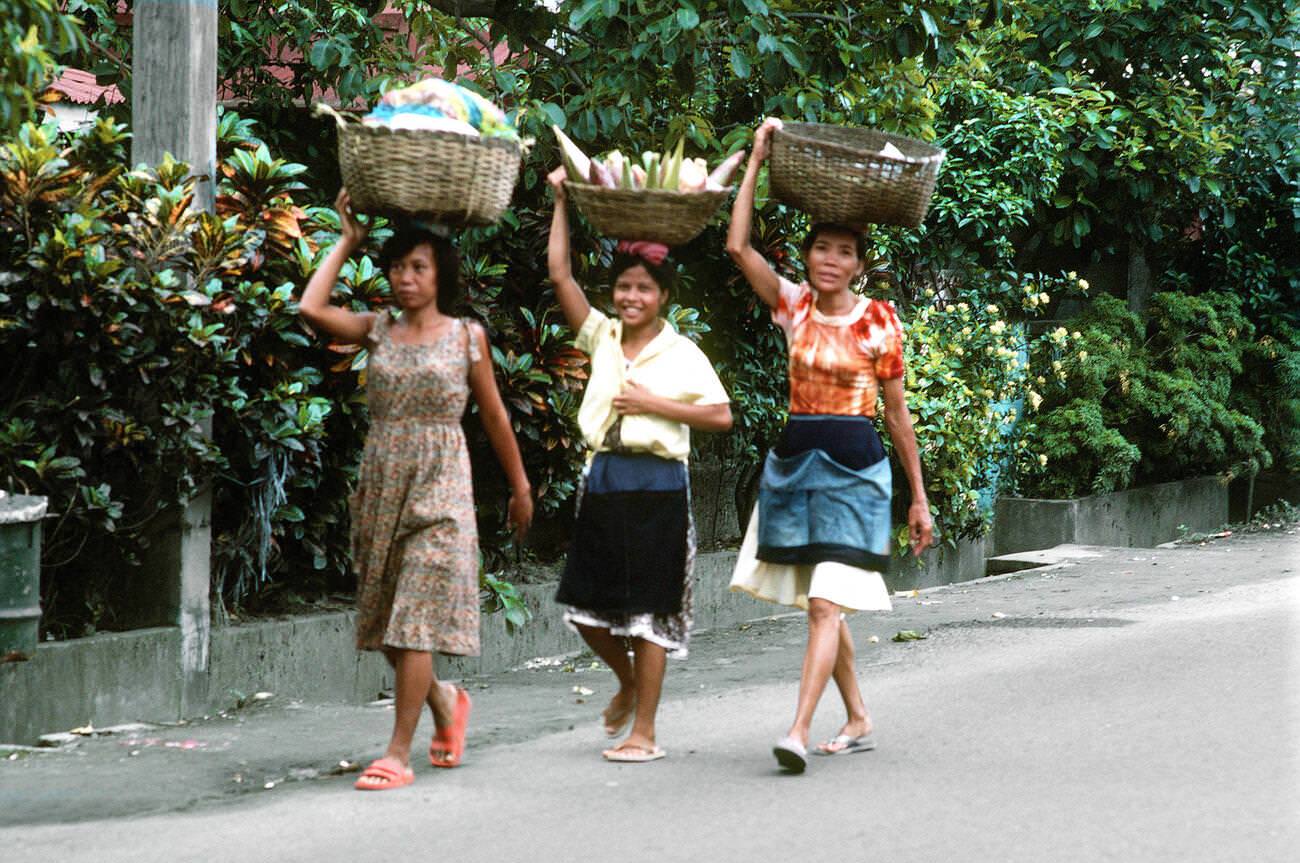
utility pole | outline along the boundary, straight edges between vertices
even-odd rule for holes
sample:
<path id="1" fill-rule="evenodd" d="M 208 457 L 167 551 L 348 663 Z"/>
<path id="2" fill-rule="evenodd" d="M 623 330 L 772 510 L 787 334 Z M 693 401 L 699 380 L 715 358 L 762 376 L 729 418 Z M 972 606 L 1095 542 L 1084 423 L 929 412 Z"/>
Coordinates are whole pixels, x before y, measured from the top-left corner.
<path id="1" fill-rule="evenodd" d="M 168 153 L 189 165 L 199 178 L 193 207 L 212 213 L 215 199 L 217 57 L 217 0 L 135 0 L 133 7 L 132 122 L 132 163 L 155 165 Z M 210 638 L 211 528 L 211 489 L 205 486 L 178 509 L 156 519 L 150 548 L 134 586 L 132 605 L 140 616 L 138 625 L 171 626 L 178 628 L 180 670 L 184 683 L 177 708 L 179 717 L 203 710 L 207 699 Z M 210 422 L 194 433 L 211 434 Z"/>

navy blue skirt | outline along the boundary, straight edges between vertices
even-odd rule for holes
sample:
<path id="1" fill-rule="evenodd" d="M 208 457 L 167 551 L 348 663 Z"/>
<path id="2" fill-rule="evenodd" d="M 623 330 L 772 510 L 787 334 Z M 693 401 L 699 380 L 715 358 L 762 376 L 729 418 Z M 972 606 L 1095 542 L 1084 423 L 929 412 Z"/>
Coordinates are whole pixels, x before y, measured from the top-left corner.
<path id="1" fill-rule="evenodd" d="M 675 614 L 681 611 L 688 558 L 689 504 L 688 474 L 684 463 L 651 454 L 597 453 L 587 471 L 579 500 L 575 531 L 556 598 L 560 603 L 597 612 L 632 614 Z"/>

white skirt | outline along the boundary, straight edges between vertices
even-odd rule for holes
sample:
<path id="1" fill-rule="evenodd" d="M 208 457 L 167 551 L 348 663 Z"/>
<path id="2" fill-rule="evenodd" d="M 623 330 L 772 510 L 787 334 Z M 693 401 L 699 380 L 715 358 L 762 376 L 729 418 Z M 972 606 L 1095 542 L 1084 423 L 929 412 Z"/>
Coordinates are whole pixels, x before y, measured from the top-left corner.
<path id="1" fill-rule="evenodd" d="M 730 584 L 730 590 L 746 593 L 764 601 L 807 610 L 810 597 L 822 598 L 836 604 L 846 611 L 864 610 L 885 611 L 893 610 L 888 589 L 880 572 L 860 568 L 837 562 L 795 565 L 770 563 L 756 559 L 758 506 L 754 506 Z"/>

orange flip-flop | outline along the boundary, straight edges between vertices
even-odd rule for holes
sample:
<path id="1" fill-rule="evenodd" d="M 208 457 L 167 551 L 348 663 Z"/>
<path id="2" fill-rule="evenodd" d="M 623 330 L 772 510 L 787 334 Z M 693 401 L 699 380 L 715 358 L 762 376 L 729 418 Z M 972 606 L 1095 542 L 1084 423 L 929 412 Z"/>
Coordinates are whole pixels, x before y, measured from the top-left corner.
<path id="1" fill-rule="evenodd" d="M 431 766 L 439 768 L 451 768 L 459 765 L 464 751 L 468 721 L 472 704 L 468 692 L 462 688 L 458 688 L 452 721 L 449 727 L 436 729 L 430 745 L 429 755 Z M 438 754 L 445 754 L 443 758 L 439 759 Z"/>
<path id="2" fill-rule="evenodd" d="M 354 784 L 354 789 L 366 791 L 376 791 L 389 790 L 410 785 L 414 779 L 414 771 L 408 766 L 404 766 L 394 758 L 384 757 L 373 762 L 363 771 L 358 779 Z M 367 778 L 384 780 L 383 784 L 363 782 Z"/>

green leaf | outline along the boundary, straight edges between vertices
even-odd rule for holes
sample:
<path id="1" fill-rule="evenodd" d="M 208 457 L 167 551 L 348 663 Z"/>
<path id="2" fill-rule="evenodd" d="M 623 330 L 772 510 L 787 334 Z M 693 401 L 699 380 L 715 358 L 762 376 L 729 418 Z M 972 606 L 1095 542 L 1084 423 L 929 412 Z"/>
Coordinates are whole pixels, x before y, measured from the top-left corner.
<path id="1" fill-rule="evenodd" d="M 678 9 L 676 16 L 677 23 L 680 28 L 688 31 L 694 29 L 700 24 L 700 18 L 698 12 L 694 9 L 690 7 L 683 7 Z"/>
<path id="2" fill-rule="evenodd" d="M 749 77 L 751 71 L 751 67 L 749 59 L 744 51 L 738 47 L 733 47 L 731 50 L 730 62 L 733 73 L 739 78 L 744 79 Z"/>
<path id="3" fill-rule="evenodd" d="M 542 102 L 537 105 L 545 116 L 548 123 L 558 126 L 562 130 L 566 127 L 567 121 L 567 117 L 563 109 L 558 105 L 552 102 Z"/>
<path id="4" fill-rule="evenodd" d="M 602 11 L 604 0 L 587 0 L 582 5 L 577 8 L 571 13 L 570 20 L 570 26 L 575 29 L 579 29 L 592 19 L 597 14 Z"/>

